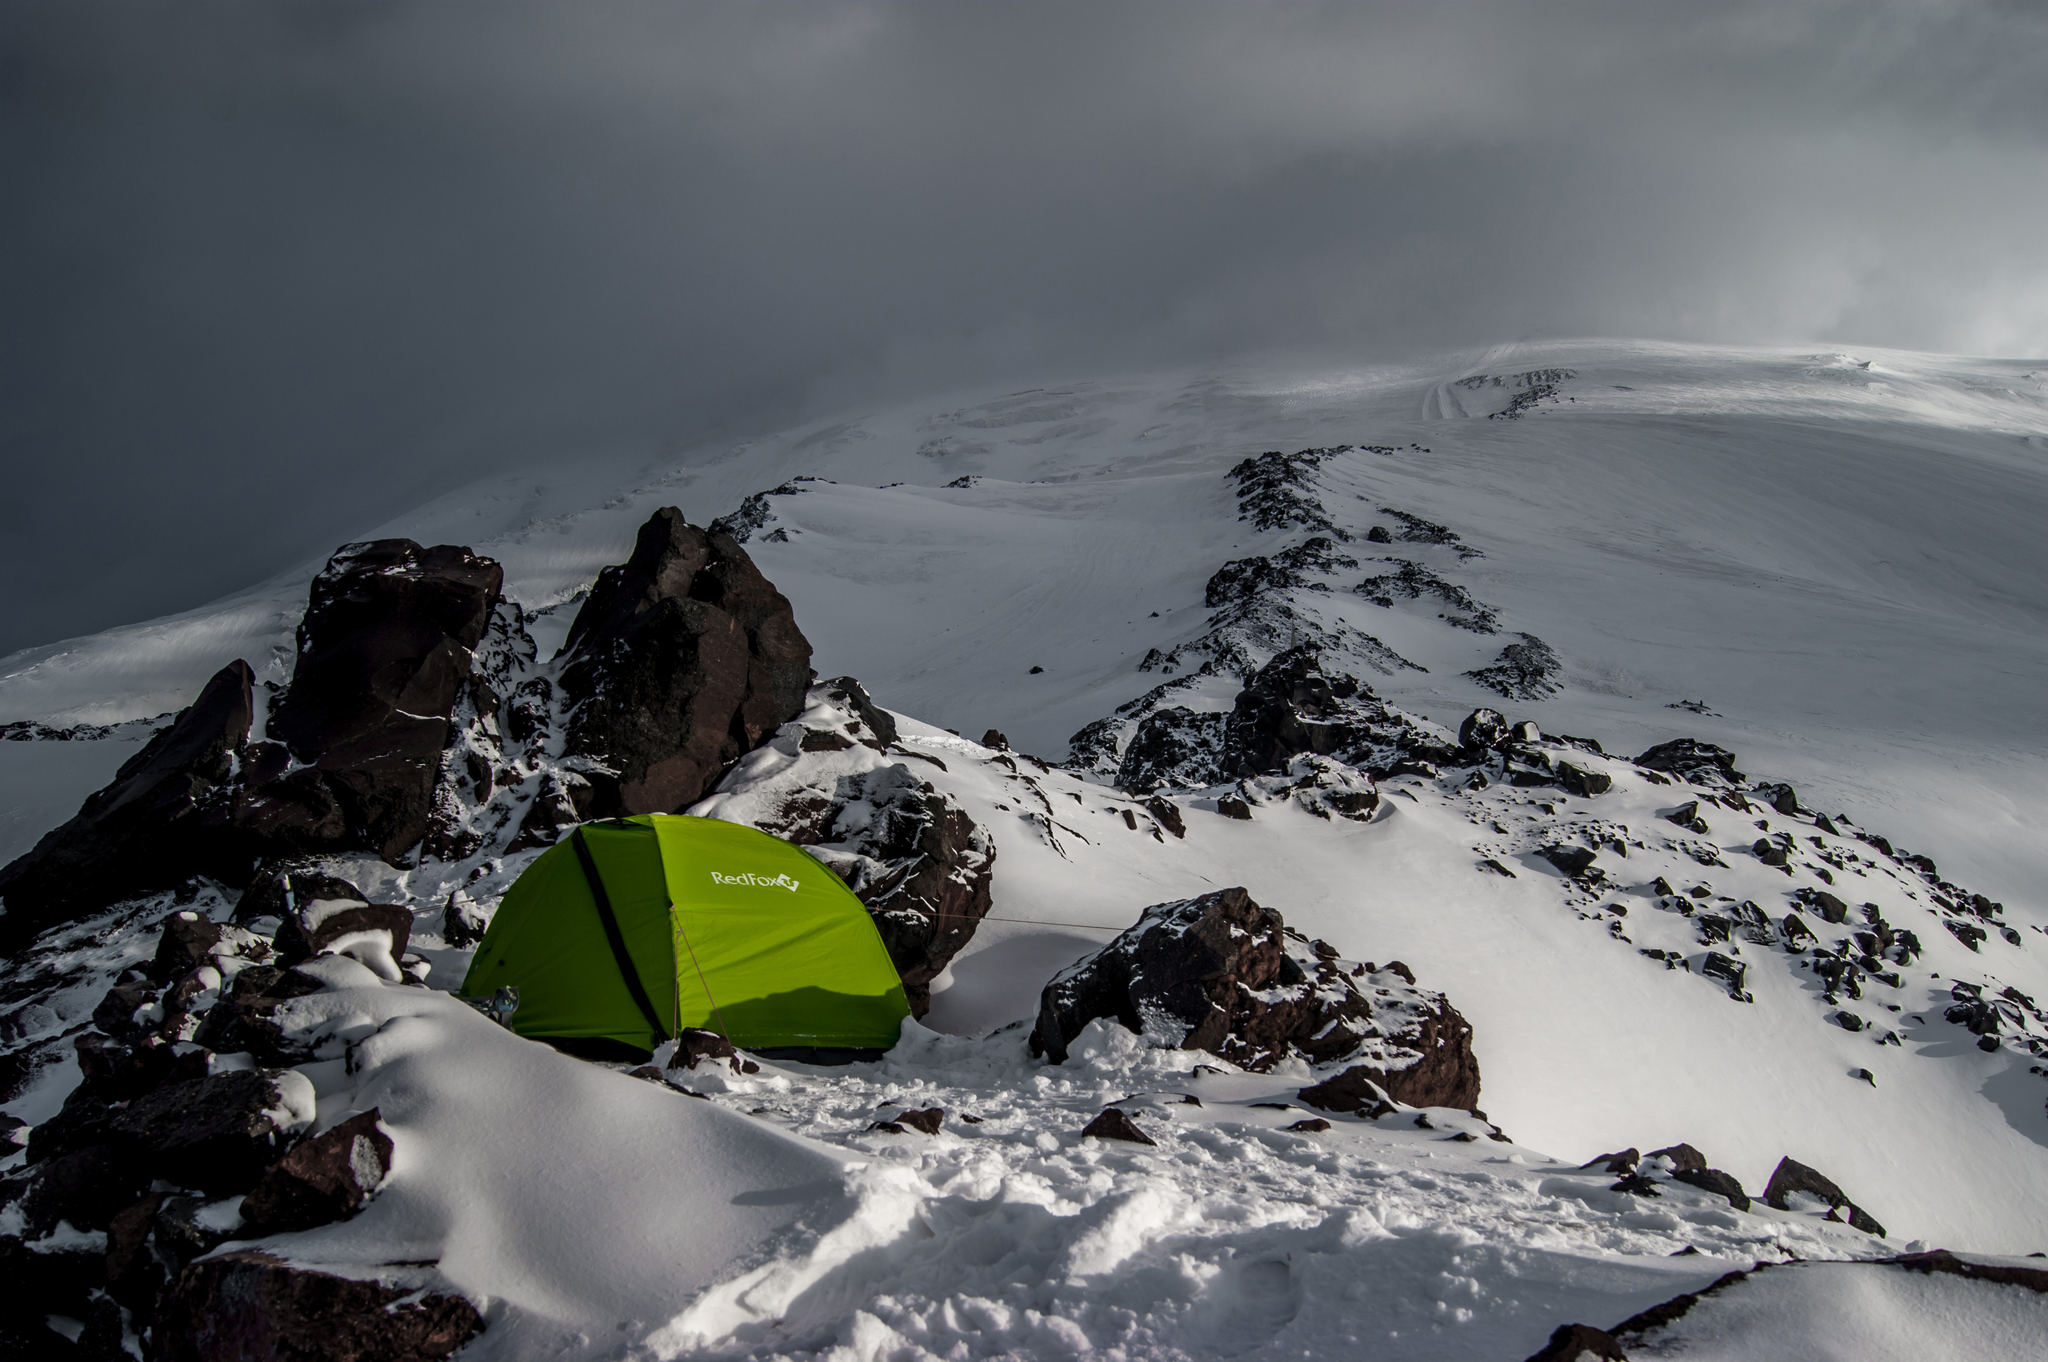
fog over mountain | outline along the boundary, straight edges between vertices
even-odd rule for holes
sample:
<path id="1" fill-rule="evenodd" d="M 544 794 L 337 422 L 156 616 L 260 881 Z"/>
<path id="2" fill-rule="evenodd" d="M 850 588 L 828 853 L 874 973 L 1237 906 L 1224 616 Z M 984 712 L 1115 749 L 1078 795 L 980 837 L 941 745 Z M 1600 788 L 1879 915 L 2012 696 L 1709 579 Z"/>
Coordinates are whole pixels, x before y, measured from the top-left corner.
<path id="1" fill-rule="evenodd" d="M 489 469 L 584 460 L 633 465 L 861 402 L 992 380 L 1033 381 L 1297 350 L 1343 361 L 1568 335 L 1874 345 L 2012 356 L 2048 352 L 2048 271 L 2037 245 L 2048 202 L 2048 13 L 2002 4 L 1243 6 L 9 5 L 0 18 L 0 389 L 2 652 L 187 607 L 283 568 Z"/>

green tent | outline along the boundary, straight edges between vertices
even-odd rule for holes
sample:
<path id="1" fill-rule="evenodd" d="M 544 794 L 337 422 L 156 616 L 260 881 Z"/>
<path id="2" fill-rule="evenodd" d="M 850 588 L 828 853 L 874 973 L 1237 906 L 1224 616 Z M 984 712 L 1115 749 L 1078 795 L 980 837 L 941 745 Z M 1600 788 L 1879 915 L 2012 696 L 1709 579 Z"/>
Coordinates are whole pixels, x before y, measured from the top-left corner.
<path id="1" fill-rule="evenodd" d="M 486 997 L 508 984 L 520 992 L 513 1030 L 588 1055 L 643 1054 L 684 1027 L 714 1030 L 745 1049 L 823 1058 L 845 1051 L 881 1051 L 893 1046 L 909 1009 L 900 979 L 864 906 L 832 871 L 796 846 L 737 823 L 686 816 L 646 815 L 583 825 L 534 861 L 508 890 L 472 959 L 462 993 Z"/>

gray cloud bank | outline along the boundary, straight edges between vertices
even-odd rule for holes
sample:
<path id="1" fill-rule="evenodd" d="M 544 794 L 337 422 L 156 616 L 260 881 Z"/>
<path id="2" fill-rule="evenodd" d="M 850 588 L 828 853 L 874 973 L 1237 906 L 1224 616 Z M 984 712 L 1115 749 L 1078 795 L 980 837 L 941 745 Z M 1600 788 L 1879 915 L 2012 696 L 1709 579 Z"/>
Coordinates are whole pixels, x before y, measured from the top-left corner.
<path id="1" fill-rule="evenodd" d="M 8 4 L 0 28 L 0 652 L 194 604 L 283 567 L 487 469 L 543 459 L 639 456 L 853 402 L 982 379 L 1127 370 L 1285 348 L 1372 356 L 1537 336 L 1607 334 L 1743 342 L 1816 340 L 1996 354 L 2048 353 L 2048 10 L 2034 4 L 1544 4 L 1042 5 Z"/>

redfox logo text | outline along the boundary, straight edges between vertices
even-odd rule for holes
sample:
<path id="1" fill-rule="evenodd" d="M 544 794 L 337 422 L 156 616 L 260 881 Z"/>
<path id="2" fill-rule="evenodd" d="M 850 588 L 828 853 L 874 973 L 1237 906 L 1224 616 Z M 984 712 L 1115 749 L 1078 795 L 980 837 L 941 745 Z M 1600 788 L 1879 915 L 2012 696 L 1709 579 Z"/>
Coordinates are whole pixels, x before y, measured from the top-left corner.
<path id="1" fill-rule="evenodd" d="M 721 885 L 783 888 L 795 893 L 799 887 L 799 881 L 786 873 L 770 878 L 748 872 L 732 875 L 715 872 L 709 872 L 714 882 Z"/>

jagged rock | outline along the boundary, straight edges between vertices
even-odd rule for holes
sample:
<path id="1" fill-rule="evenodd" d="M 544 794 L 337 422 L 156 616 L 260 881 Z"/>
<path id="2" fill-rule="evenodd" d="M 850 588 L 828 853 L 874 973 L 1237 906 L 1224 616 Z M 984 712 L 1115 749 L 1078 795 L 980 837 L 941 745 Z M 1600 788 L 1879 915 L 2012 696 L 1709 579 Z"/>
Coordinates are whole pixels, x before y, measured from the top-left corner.
<path id="1" fill-rule="evenodd" d="M 1087 1125 L 1082 1132 L 1082 1137 L 1122 1141 L 1156 1147 L 1157 1142 L 1143 1132 L 1127 1114 L 1118 1108 L 1112 1107 L 1106 1109 Z"/>
<path id="2" fill-rule="evenodd" d="M 1681 1167 L 1671 1175 L 1676 1180 L 1726 1198 L 1735 1210 L 1747 1211 L 1752 1204 L 1738 1179 L 1723 1171 L 1702 1166 L 1697 1168 Z"/>
<path id="3" fill-rule="evenodd" d="M 1689 739 L 1677 739 L 1651 747 L 1635 759 L 1635 764 L 1649 770 L 1669 773 L 1696 783 L 1711 781 L 1738 783 L 1744 779 L 1742 773 L 1735 769 L 1735 754 L 1719 747 Z"/>
<path id="4" fill-rule="evenodd" d="M 1241 798 L 1225 794 L 1217 800 L 1217 811 L 1220 815 L 1239 821 L 1250 821 L 1253 817 L 1249 805 Z"/>
<path id="5" fill-rule="evenodd" d="M 1242 888 L 1234 888 L 1146 909 L 1138 922 L 1093 956 L 1058 974 L 1042 993 L 1039 1017 L 1030 1040 L 1033 1051 L 1063 1062 L 1073 1041 L 1091 1021 L 1107 1017 L 1164 1048 L 1205 1049 L 1244 1068 L 1262 1070 L 1293 1054 L 1317 1066 L 1349 1065 L 1319 1086 L 1313 1106 L 1346 1111 L 1370 1107 L 1387 1096 L 1415 1105 L 1473 1106 L 1480 1086 L 1468 1026 L 1441 996 L 1416 989 L 1408 969 L 1395 961 L 1360 984 L 1331 950 L 1287 930 L 1279 914 L 1255 903 Z"/>
<path id="6" fill-rule="evenodd" d="M 564 649 L 563 690 L 576 706 L 567 737 L 567 753 L 607 764 L 615 779 L 596 782 L 589 816 L 675 811 L 701 798 L 731 763 L 763 743 L 802 709 L 809 682 L 810 645 L 795 623 L 791 608 L 731 537 L 690 526 L 677 508 L 660 508 L 642 528 L 628 562 L 604 569 L 572 624 Z"/>
<path id="7" fill-rule="evenodd" d="M 413 1281 L 356 1280 L 296 1267 L 260 1251 L 244 1250 L 197 1261 L 181 1273 L 152 1332 L 153 1354 L 163 1362 L 214 1362 L 227 1358 L 291 1359 L 295 1362 L 352 1362 L 373 1357 L 383 1362 L 420 1362 L 447 1357 L 483 1330 L 477 1309 L 459 1296 L 422 1291 Z"/>
<path id="8" fill-rule="evenodd" d="M 119 768 L 112 782 L 88 798 L 73 818 L 42 837 L 30 851 L 0 870 L 0 896 L 7 910 L 0 918 L 0 950 L 15 950 L 48 926 L 124 898 L 178 886 L 194 875 L 220 871 L 222 861 L 212 839 L 196 835 L 207 801 L 233 774 L 233 753 L 245 742 L 252 716 L 252 670 L 238 659 L 215 674 L 191 706 Z"/>
<path id="9" fill-rule="evenodd" d="M 1497 710 L 1480 708 L 1473 711 L 1461 724 L 1457 734 L 1459 747 L 1471 752 L 1492 750 L 1503 746 L 1509 739 L 1509 726 L 1506 717 Z"/>
<path id="10" fill-rule="evenodd" d="M 1179 809 L 1172 801 L 1160 796 L 1154 796 L 1145 802 L 1146 809 L 1163 828 L 1177 838 L 1185 839 L 1185 825 Z"/>
<path id="11" fill-rule="evenodd" d="M 149 976 L 161 984 L 180 978 L 207 964 L 222 935 L 222 928 L 196 912 L 185 911 L 174 914 L 164 922 L 156 953 L 148 969 Z"/>
<path id="12" fill-rule="evenodd" d="M 1788 1158 L 1783 1158 L 1774 1170 L 1764 1193 L 1765 1204 L 1782 1211 L 1790 1209 L 1789 1198 L 1793 1193 L 1806 1193 L 1827 1202 L 1832 1213 L 1846 1209 L 1848 1222 L 1855 1228 L 1880 1237 L 1886 1237 L 1886 1231 L 1876 1220 L 1854 1204 L 1838 1186 L 1818 1171 Z"/>
<path id="13" fill-rule="evenodd" d="M 313 768 L 347 819 L 349 842 L 368 847 L 394 865 L 425 833 L 451 712 L 500 592 L 502 568 L 456 545 L 425 548 L 407 539 L 390 539 L 347 545 L 334 554 L 312 584 L 308 608 L 297 634 L 298 655 L 291 684 L 270 713 L 269 735 L 283 742 L 297 761 Z M 265 785 L 250 790 L 250 818 L 267 800 Z"/>
<path id="14" fill-rule="evenodd" d="M 1525 1362 L 1586 1362 L 1589 1358 L 1601 1362 L 1628 1362 L 1627 1355 L 1612 1335 L 1600 1329 L 1580 1323 L 1561 1325 L 1553 1332 L 1547 1344 Z"/>
<path id="15" fill-rule="evenodd" d="M 1219 779 L 1223 769 L 1225 732 L 1229 716 L 1216 712 L 1197 712 L 1180 706 L 1156 710 L 1140 722 L 1119 759 L 1115 781 L 1117 788 L 1136 793 L 1146 793 L 1164 786 L 1187 787 L 1206 785 Z"/>
<path id="16" fill-rule="evenodd" d="M 28 1154 L 31 1164 L 104 1145 L 122 1166 L 183 1186 L 226 1196 L 249 1189 L 284 1148 L 293 1132 L 312 1118 L 311 1087 L 302 1076 L 285 1070 L 237 1070 L 164 1086 L 115 1109 L 93 1098 L 67 1108 L 32 1134 Z"/>
<path id="17" fill-rule="evenodd" d="M 390 1167 L 394 1144 L 379 1125 L 380 1111 L 374 1108 L 343 1121 L 319 1135 L 302 1141 L 262 1175 L 240 1206 L 247 1238 L 308 1229 L 352 1216 L 385 1179 Z"/>
<path id="18" fill-rule="evenodd" d="M 1790 849 L 1767 838 L 1760 838 L 1751 847 L 1752 852 L 1762 864 L 1776 868 L 1784 868 L 1790 864 Z"/>
<path id="19" fill-rule="evenodd" d="M 92 1015 L 94 1024 L 110 1036 L 125 1037 L 141 1028 L 137 1015 L 157 1002 L 160 987 L 144 979 L 116 983 L 96 1006 Z"/>

